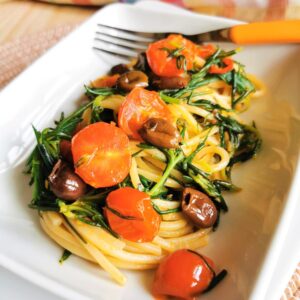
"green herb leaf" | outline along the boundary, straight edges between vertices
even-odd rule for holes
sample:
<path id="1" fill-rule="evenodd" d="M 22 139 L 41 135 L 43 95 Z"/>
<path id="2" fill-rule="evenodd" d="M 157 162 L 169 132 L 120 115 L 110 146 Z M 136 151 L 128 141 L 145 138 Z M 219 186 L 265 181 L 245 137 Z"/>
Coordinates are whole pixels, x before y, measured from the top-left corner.
<path id="1" fill-rule="evenodd" d="M 137 147 L 143 149 L 158 149 L 156 147 L 150 144 L 144 143 L 141 143 L 137 144 Z"/>
<path id="2" fill-rule="evenodd" d="M 161 99 L 165 102 L 168 103 L 172 104 L 172 103 L 176 104 L 180 104 L 182 101 L 182 100 L 172 97 L 171 97 L 167 95 L 162 92 L 159 93 Z"/>
<path id="3" fill-rule="evenodd" d="M 95 88 L 89 87 L 85 85 L 84 87 L 86 91 L 86 95 L 90 98 L 94 99 L 96 97 L 101 95 L 102 96 L 108 96 L 113 94 L 117 91 L 115 89 L 111 88 Z"/>
<path id="4" fill-rule="evenodd" d="M 72 254 L 69 250 L 65 249 L 64 249 L 63 253 L 59 261 L 60 265 L 61 264 L 68 259 L 71 255 Z"/>
<path id="5" fill-rule="evenodd" d="M 157 196 L 164 192 L 164 184 L 165 182 L 168 178 L 171 172 L 176 166 L 179 163 L 184 159 L 184 155 L 181 149 L 161 149 L 165 154 L 167 158 L 167 164 L 163 174 L 160 180 L 153 186 L 149 192 L 150 196 L 153 197 Z"/>
<path id="6" fill-rule="evenodd" d="M 117 216 L 123 219 L 128 220 L 144 220 L 141 218 L 136 218 L 138 217 L 124 215 L 118 211 L 108 206 L 106 206 L 106 210 L 107 209 Z"/>
<path id="7" fill-rule="evenodd" d="M 262 143 L 262 140 L 256 128 L 251 126 L 246 126 L 245 124 L 244 129 L 244 134 L 241 139 L 239 143 L 239 145 L 230 161 L 230 165 L 232 165 L 238 162 L 244 162 L 256 156 L 261 147 Z"/>
<path id="8" fill-rule="evenodd" d="M 201 100 L 192 101 L 188 101 L 188 104 L 193 106 L 197 106 L 202 108 L 206 110 L 212 112 L 210 111 L 216 110 L 231 111 L 217 104 L 213 104 L 211 101 L 204 99 L 199 99 Z"/>
<path id="9" fill-rule="evenodd" d="M 76 218 L 83 222 L 97 226 L 105 229 L 112 234 L 115 235 L 115 234 L 106 223 L 102 214 L 97 209 L 94 203 L 92 202 L 85 202 L 78 200 L 75 202 L 70 204 L 66 204 L 64 201 L 60 200 L 59 199 L 58 204 L 60 209 L 60 213 L 64 214 L 67 218 Z"/>
<path id="10" fill-rule="evenodd" d="M 238 133 L 243 133 L 244 131 L 243 125 L 238 122 L 232 118 L 228 117 L 226 117 L 218 113 L 215 116 L 216 118 L 219 122 L 219 126 L 221 126 L 225 127 L 229 129 L 233 132 Z"/>
<path id="11" fill-rule="evenodd" d="M 228 208 L 224 199 L 221 194 L 219 190 L 214 184 L 214 183 L 200 173 L 196 174 L 195 173 L 194 171 L 190 169 L 188 172 L 189 176 L 204 190 L 207 194 L 208 195 L 215 198 L 215 199 L 219 200 L 220 207 L 225 211 L 228 211 Z"/>
<path id="12" fill-rule="evenodd" d="M 181 70 L 181 69 L 185 71 L 187 70 L 187 66 L 186 57 L 184 55 L 180 55 L 176 57 L 176 65 L 177 69 Z"/>
<path id="13" fill-rule="evenodd" d="M 172 209 L 164 210 L 160 210 L 158 206 L 154 203 L 152 201 L 152 205 L 154 209 L 157 213 L 161 215 L 173 213 L 182 211 L 181 210 L 181 208 L 180 207 Z"/>
<path id="14" fill-rule="evenodd" d="M 221 189 L 224 190 L 233 192 L 237 192 L 241 190 L 242 189 L 238 187 L 231 182 L 226 181 L 222 180 L 215 180 L 213 181 L 214 185 L 216 185 L 221 191 Z"/>

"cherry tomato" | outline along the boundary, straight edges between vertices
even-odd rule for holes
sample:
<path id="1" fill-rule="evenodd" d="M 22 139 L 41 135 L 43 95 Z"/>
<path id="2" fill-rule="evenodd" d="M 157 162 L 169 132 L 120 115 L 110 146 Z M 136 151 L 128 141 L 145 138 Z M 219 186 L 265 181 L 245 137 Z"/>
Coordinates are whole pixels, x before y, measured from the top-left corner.
<path id="1" fill-rule="evenodd" d="M 179 35 L 172 34 L 166 38 L 155 42 L 149 45 L 146 54 L 148 63 L 151 69 L 155 74 L 159 76 L 168 77 L 179 76 L 185 72 L 185 70 L 191 70 L 194 64 L 197 47 L 194 43 L 186 39 Z M 183 57 L 185 61 L 185 68 L 182 60 L 180 64 L 179 55 Z M 176 54 L 175 50 L 178 50 Z"/>
<path id="2" fill-rule="evenodd" d="M 149 195 L 133 188 L 125 187 L 111 192 L 106 199 L 107 205 L 105 212 L 111 229 L 125 239 L 136 242 L 147 242 L 152 241 L 154 237 L 158 234 L 161 219 L 158 213 L 153 209 Z"/>
<path id="3" fill-rule="evenodd" d="M 177 297 L 185 299 L 193 299 L 196 295 L 201 293 L 207 289 L 215 275 L 215 274 L 211 266 L 213 265 L 212 261 L 196 252 L 187 249 L 183 249 L 172 253 L 163 260 L 156 271 L 153 286 L 153 294 L 156 296 L 165 295 Z"/>
<path id="4" fill-rule="evenodd" d="M 129 140 L 125 133 L 119 128 L 111 124 L 99 122 L 87 126 L 77 133 L 72 139 L 72 151 L 75 168 L 75 172 L 88 184 L 96 188 L 113 186 L 121 182 L 128 175 L 131 163 L 131 156 L 129 150 Z"/>
<path id="5" fill-rule="evenodd" d="M 109 88 L 115 86 L 117 81 L 120 76 L 119 74 L 115 74 L 110 76 L 105 76 L 98 78 L 92 82 L 92 86 L 95 88 L 103 88 L 107 87 Z"/>
<path id="6" fill-rule="evenodd" d="M 203 45 L 199 46 L 198 51 L 197 49 L 197 53 L 201 58 L 205 58 L 204 59 L 209 57 L 210 56 L 216 51 L 216 47 L 215 46 L 211 44 L 206 44 L 208 45 Z"/>
<path id="7" fill-rule="evenodd" d="M 231 58 L 227 57 L 222 60 L 222 61 L 225 65 L 225 67 L 220 67 L 216 65 L 212 65 L 209 69 L 209 73 L 214 74 L 224 74 L 232 70 L 234 66 L 233 61 Z"/>
<path id="8" fill-rule="evenodd" d="M 136 87 L 127 95 L 121 106 L 119 110 L 118 121 L 119 127 L 123 129 L 126 133 L 126 134 L 132 138 L 142 140 L 138 132 L 138 131 L 147 120 L 154 117 L 171 120 L 172 116 L 167 106 L 157 93 L 153 91 L 149 91 L 142 88 Z"/>

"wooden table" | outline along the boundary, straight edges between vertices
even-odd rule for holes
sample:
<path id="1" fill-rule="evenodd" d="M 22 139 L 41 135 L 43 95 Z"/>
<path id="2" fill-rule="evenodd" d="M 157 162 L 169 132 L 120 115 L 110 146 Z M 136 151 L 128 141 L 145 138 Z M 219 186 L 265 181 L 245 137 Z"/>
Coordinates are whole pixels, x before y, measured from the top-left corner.
<path id="1" fill-rule="evenodd" d="M 0 1 L 0 44 L 4 43 L 13 39 L 18 38 L 23 36 L 52 28 L 61 24 L 70 23 L 78 23 L 85 20 L 99 8 L 93 7 L 77 7 L 65 5 L 57 5 L 39 2 L 25 1 L 14 1 L 2 2 Z"/>

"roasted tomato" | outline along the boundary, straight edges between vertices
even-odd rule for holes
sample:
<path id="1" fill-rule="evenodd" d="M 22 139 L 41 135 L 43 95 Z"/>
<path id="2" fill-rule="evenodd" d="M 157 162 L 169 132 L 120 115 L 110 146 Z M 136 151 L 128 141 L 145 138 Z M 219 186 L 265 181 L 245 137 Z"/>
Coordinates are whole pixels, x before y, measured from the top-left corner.
<path id="1" fill-rule="evenodd" d="M 152 241 L 157 234 L 160 226 L 161 218 L 152 206 L 150 197 L 145 193 L 129 187 L 125 187 L 111 192 L 106 199 L 107 206 L 105 209 L 107 219 L 112 230 L 125 239 L 136 242 L 147 242 Z"/>
<path id="2" fill-rule="evenodd" d="M 153 285 L 153 294 L 156 296 L 170 296 L 177 297 L 181 299 L 194 299 L 194 297 L 206 290 L 210 284 L 215 275 L 215 273 L 212 268 L 213 263 L 210 259 L 203 256 L 196 252 L 189 250 L 183 249 L 172 253 L 163 260 L 159 266 L 156 272 Z"/>
<path id="3" fill-rule="evenodd" d="M 126 97 L 120 108 L 118 118 L 118 123 L 119 127 L 123 129 L 129 137 L 141 140 L 141 138 L 138 131 L 147 120 L 154 117 L 169 120 L 173 118 L 167 106 L 157 93 L 153 91 L 149 91 L 142 88 L 137 87 L 132 90 Z"/>
<path id="4" fill-rule="evenodd" d="M 88 184 L 96 188 L 113 186 L 121 182 L 128 175 L 131 164 L 131 156 L 129 150 L 129 140 L 126 134 L 119 128 L 111 124 L 99 122 L 90 125 L 84 128 L 75 135 L 72 140 L 72 151 L 75 168 L 76 173 Z"/>
<path id="5" fill-rule="evenodd" d="M 232 59 L 228 57 L 227 57 L 223 59 L 222 62 L 224 66 L 222 67 L 217 66 L 219 65 L 212 65 L 209 69 L 209 73 L 214 74 L 224 74 L 230 72 L 234 67 L 234 63 Z"/>
<path id="6" fill-rule="evenodd" d="M 166 77 L 180 76 L 182 74 L 187 70 L 191 70 L 193 68 L 197 51 L 197 46 L 192 42 L 184 38 L 180 35 L 171 34 L 166 38 L 155 42 L 149 45 L 146 52 L 147 58 L 148 63 L 151 69 L 156 75 Z"/>
<path id="7" fill-rule="evenodd" d="M 211 44 L 206 44 L 208 45 L 204 45 L 198 46 L 197 51 L 197 55 L 201 56 L 200 57 L 205 59 L 209 57 L 215 53 L 216 49 L 216 47 L 215 46 Z"/>

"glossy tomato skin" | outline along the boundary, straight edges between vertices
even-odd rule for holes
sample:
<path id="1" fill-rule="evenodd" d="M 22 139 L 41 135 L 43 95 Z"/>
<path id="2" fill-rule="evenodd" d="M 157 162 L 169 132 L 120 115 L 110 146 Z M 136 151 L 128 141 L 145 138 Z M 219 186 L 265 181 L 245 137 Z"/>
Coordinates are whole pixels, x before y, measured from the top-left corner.
<path id="1" fill-rule="evenodd" d="M 146 52 L 147 60 L 149 65 L 151 69 L 156 75 L 164 77 L 169 77 L 178 76 L 182 75 L 185 71 L 185 69 L 181 67 L 179 68 L 175 57 L 170 57 L 168 52 L 164 48 L 171 50 L 182 49 L 177 55 L 184 55 L 186 62 L 186 70 L 192 70 L 197 50 L 197 45 L 189 40 L 182 37 L 181 35 L 171 34 L 166 38 L 150 44 Z"/>
<path id="2" fill-rule="evenodd" d="M 126 134 L 119 128 L 114 125 L 103 122 L 98 122 L 87 126 L 78 132 L 72 139 L 71 145 L 73 158 L 75 167 L 75 172 L 88 184 L 96 188 L 113 186 L 123 181 L 128 174 L 131 164 L 131 155 L 129 149 L 129 140 Z"/>
<path id="3" fill-rule="evenodd" d="M 152 241 L 154 237 L 158 234 L 161 218 L 152 206 L 150 197 L 145 193 L 129 187 L 124 187 L 111 192 L 106 199 L 107 206 L 105 209 L 105 213 L 111 229 L 125 239 L 136 242 L 147 242 Z M 116 214 L 113 210 L 122 215 L 122 217 Z"/>
<path id="4" fill-rule="evenodd" d="M 207 258 L 193 251 L 185 249 L 182 249 L 174 252 L 165 258 L 161 263 L 156 271 L 153 286 L 153 293 L 156 297 L 161 295 L 177 297 L 181 299 L 194 299 L 194 297 L 206 290 L 214 277 L 214 273 L 211 267 L 208 266 L 207 263 L 211 266 L 213 263 Z"/>
<path id="5" fill-rule="evenodd" d="M 119 110 L 118 119 L 118 123 L 119 127 L 123 129 L 128 136 L 133 139 L 142 140 L 138 132 L 138 131 L 147 120 L 154 117 L 160 118 L 168 120 L 172 119 L 171 113 L 168 107 L 163 100 L 161 100 L 157 92 L 153 91 L 149 91 L 139 87 L 136 87 L 127 95 L 121 106 Z"/>

